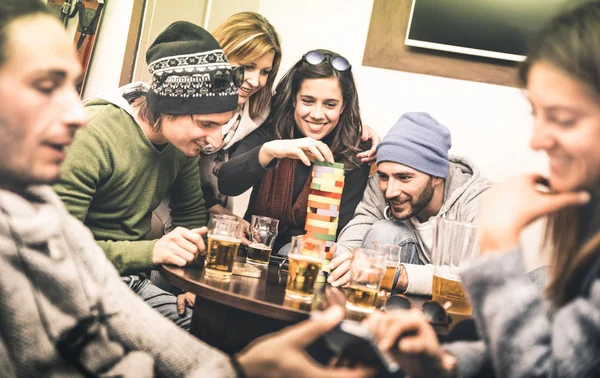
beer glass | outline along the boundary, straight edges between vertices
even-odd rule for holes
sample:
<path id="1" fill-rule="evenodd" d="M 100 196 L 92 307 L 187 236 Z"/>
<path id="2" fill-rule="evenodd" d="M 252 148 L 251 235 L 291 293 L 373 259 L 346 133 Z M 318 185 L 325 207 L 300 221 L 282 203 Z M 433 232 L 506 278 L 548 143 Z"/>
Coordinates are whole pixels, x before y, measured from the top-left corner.
<path id="1" fill-rule="evenodd" d="M 385 251 L 361 248 L 355 248 L 350 267 L 350 285 L 348 289 L 348 293 L 346 307 L 354 311 L 369 312 L 375 310 L 377 294 L 386 270 L 387 260 L 389 253 Z"/>
<path id="2" fill-rule="evenodd" d="M 250 234 L 250 245 L 248 246 L 247 261 L 249 263 L 266 266 L 268 264 L 271 254 L 272 248 L 278 233 L 278 225 L 279 221 L 275 219 L 263 216 L 259 216 L 253 215 L 251 219 L 249 230 Z"/>
<path id="3" fill-rule="evenodd" d="M 236 217 L 225 215 L 212 215 L 208 227 L 208 252 L 205 263 L 205 274 L 215 278 L 226 279 L 227 281 L 231 277 L 234 263 L 241 241 L 240 235 L 241 229 L 241 224 Z"/>
<path id="4" fill-rule="evenodd" d="M 310 238 L 303 236 L 292 237 L 291 248 L 288 255 L 289 265 L 289 269 L 286 290 L 287 297 L 305 300 L 311 300 L 315 289 L 315 284 L 325 257 L 325 241 Z"/>
<path id="5" fill-rule="evenodd" d="M 460 280 L 458 273 L 461 266 L 479 255 L 478 227 L 470 223 L 436 217 L 431 220 L 433 224 L 433 235 L 432 262 L 434 266 L 434 271 L 432 293 L 432 299 L 443 305 L 447 302 L 451 302 L 451 306 L 448 310 L 456 322 L 471 315 L 472 309 Z"/>
<path id="6" fill-rule="evenodd" d="M 400 246 L 388 244 L 380 242 L 373 242 L 370 249 L 383 251 L 387 253 L 386 270 L 383 278 L 381 284 L 381 289 L 390 292 L 393 288 L 393 282 L 400 260 L 400 256 L 401 248 Z"/>

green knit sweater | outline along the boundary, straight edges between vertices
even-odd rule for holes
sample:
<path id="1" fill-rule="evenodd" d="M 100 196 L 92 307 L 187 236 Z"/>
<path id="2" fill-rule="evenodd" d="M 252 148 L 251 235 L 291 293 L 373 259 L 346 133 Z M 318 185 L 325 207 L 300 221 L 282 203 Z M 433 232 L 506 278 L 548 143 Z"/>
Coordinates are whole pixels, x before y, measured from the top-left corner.
<path id="1" fill-rule="evenodd" d="M 131 115 L 124 109 L 101 99 L 95 99 L 86 104 L 89 121 L 87 127 L 79 130 L 62 166 L 60 178 L 54 188 L 71 214 L 83 222 L 92 232 L 97 242 L 121 274 L 141 272 L 152 268 L 152 253 L 155 241 L 143 240 L 150 230 L 152 212 L 164 198 L 169 198 L 173 225 L 194 228 L 204 226 L 207 220 L 205 205 L 200 186 L 198 163 L 198 158 L 188 158 L 170 144 L 161 151 L 157 150 Z"/>

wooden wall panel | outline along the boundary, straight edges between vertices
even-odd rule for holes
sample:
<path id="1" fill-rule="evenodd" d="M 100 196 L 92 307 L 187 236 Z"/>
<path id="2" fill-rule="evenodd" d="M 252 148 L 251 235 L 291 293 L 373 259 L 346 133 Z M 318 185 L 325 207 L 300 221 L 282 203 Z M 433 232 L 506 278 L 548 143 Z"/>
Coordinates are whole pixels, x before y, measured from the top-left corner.
<path id="1" fill-rule="evenodd" d="M 368 66 L 451 78 L 474 81 L 507 86 L 518 86 L 517 77 L 517 69 L 518 63 L 485 58 L 406 46 L 404 41 L 408 25 L 412 0 L 374 0 L 368 35 L 363 60 L 363 65 Z"/>

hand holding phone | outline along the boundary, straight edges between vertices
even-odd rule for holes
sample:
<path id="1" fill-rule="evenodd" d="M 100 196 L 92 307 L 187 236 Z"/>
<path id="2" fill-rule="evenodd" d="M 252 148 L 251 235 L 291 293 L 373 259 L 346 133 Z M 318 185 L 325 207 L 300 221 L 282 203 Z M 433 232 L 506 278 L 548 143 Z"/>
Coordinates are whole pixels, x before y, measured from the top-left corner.
<path id="1" fill-rule="evenodd" d="M 400 372 L 400 367 L 393 357 L 386 351 L 381 351 L 369 330 L 356 322 L 348 320 L 344 320 L 324 336 L 326 345 L 337 355 L 340 356 L 340 361 L 350 361 L 354 363 L 359 363 L 377 369 L 378 372 L 385 374 L 395 374 Z"/>

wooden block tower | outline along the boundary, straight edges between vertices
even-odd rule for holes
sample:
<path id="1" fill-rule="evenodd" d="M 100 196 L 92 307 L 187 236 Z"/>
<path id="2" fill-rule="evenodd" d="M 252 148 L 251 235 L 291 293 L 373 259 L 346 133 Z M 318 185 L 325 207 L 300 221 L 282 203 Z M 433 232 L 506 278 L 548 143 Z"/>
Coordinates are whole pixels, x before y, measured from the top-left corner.
<path id="1" fill-rule="evenodd" d="M 339 216 L 340 204 L 345 180 L 344 171 L 344 165 L 340 163 L 315 162 L 313 165 L 312 174 L 311 190 L 308 198 L 307 217 L 305 228 L 308 237 L 326 241 L 326 259 L 321 269 L 328 274 L 329 270 L 328 264 L 332 257 L 330 250 L 336 238 Z M 319 277 L 319 281 L 324 281 L 324 275 Z"/>

